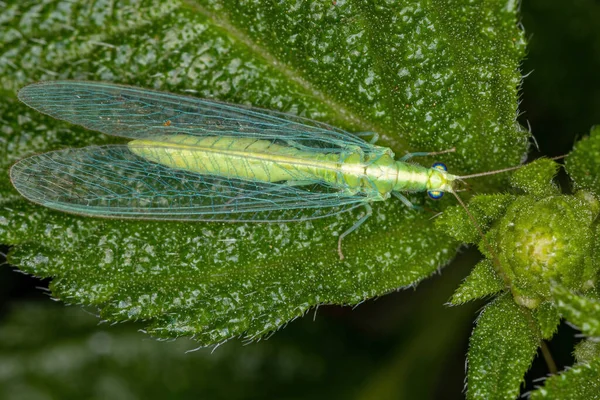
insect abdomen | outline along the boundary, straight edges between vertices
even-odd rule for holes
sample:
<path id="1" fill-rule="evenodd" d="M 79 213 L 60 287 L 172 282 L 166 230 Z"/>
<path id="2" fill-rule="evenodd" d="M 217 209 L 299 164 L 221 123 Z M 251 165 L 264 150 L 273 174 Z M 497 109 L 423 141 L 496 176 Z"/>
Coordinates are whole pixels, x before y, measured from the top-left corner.
<path id="1" fill-rule="evenodd" d="M 171 135 L 173 136 L 157 137 L 152 140 L 132 140 L 128 145 L 131 151 L 143 158 L 172 168 L 187 170 L 201 174 L 209 174 L 233 178 L 250 179 L 269 182 L 292 181 L 330 180 L 329 175 L 335 175 L 339 158 L 339 154 L 315 153 L 299 150 L 294 147 L 273 143 L 269 140 L 220 136 L 198 137 L 186 135 Z"/>

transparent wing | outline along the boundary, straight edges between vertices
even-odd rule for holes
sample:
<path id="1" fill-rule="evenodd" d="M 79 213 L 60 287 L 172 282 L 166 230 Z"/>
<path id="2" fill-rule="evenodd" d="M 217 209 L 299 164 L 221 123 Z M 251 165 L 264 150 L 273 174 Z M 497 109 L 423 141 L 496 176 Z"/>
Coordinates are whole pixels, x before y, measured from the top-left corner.
<path id="1" fill-rule="evenodd" d="M 19 99 L 31 107 L 50 116 L 110 135 L 136 139 L 173 134 L 184 134 L 198 136 L 231 136 L 283 141 L 300 149 L 308 149 L 332 152 L 341 151 L 350 147 L 359 147 L 365 152 L 378 148 L 342 130 L 320 122 L 288 114 L 161 92 L 121 85 L 95 82 L 75 81 L 48 81 L 29 85 L 21 89 L 18 94 Z"/>
<path id="2" fill-rule="evenodd" d="M 303 186 L 291 186 L 286 184 L 226 178 L 212 175 L 202 175 L 183 170 L 172 169 L 146 160 L 133 154 L 126 145 L 111 145 L 62 150 L 37 155 L 21 160 L 12 167 L 10 173 L 13 184 L 22 195 L 35 203 L 62 211 L 91 216 L 142 219 L 236 221 L 287 221 L 319 218 L 343 212 L 370 201 L 368 195 L 352 194 L 318 183 L 304 182 Z"/>

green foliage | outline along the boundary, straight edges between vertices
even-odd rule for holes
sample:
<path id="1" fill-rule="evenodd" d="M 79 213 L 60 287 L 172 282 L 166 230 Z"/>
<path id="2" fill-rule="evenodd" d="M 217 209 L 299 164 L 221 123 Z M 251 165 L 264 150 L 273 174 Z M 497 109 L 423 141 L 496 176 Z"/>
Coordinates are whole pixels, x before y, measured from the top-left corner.
<path id="1" fill-rule="evenodd" d="M 473 223 L 462 207 L 457 206 L 455 207 L 447 208 L 442 216 L 436 220 L 436 225 L 439 231 L 446 233 L 461 242 L 468 243 L 477 243 L 481 238 L 481 233 L 477 226 Z M 477 222 L 480 228 L 485 230 L 489 228 L 494 221 L 503 216 L 508 206 L 515 200 L 515 196 L 508 194 L 491 194 L 483 196 L 479 195 L 472 198 L 469 204 L 469 212 Z"/>
<path id="2" fill-rule="evenodd" d="M 590 136 L 582 138 L 575 146 L 573 151 L 567 157 L 565 163 L 565 167 L 569 175 L 575 184 L 576 188 L 590 191 L 597 195 L 600 195 L 600 126 L 596 126 L 591 129 Z"/>
<path id="3" fill-rule="evenodd" d="M 520 380 L 530 364 L 541 339 L 551 339 L 562 317 L 579 327 L 585 335 L 600 336 L 600 303 L 597 299 L 598 271 L 598 227 L 595 221 L 598 214 L 598 199 L 590 192 L 581 190 L 573 195 L 561 195 L 552 181 L 558 167 L 552 160 L 542 159 L 516 171 L 510 182 L 523 194 L 519 196 L 507 195 L 477 195 L 469 203 L 470 213 L 485 234 L 485 239 L 475 230 L 461 227 L 447 230 L 456 238 L 476 243 L 487 258 L 479 263 L 453 295 L 451 303 L 455 304 L 505 291 L 486 307 L 473 334 L 469 351 L 468 398 L 514 398 L 518 393 Z M 464 209 L 456 207 L 444 213 L 436 223 L 441 229 L 467 223 L 468 217 Z M 580 389 L 575 387 L 581 381 L 571 378 L 570 371 L 560 375 L 564 382 L 559 385 L 566 394 L 569 386 L 575 393 L 591 393 L 598 381 L 588 382 Z M 546 393 L 559 393 L 554 378 L 550 378 L 545 387 L 535 392 L 538 397 Z M 585 369 L 591 379 L 598 374 L 597 365 Z M 486 209 L 494 212 L 484 212 L 485 205 L 495 205 Z M 561 397 L 557 394 L 557 398 L 588 398 L 584 397 Z M 593 359 L 588 350 L 586 360 Z"/>
<path id="4" fill-rule="evenodd" d="M 578 363 L 589 363 L 596 359 L 600 359 L 600 344 L 596 338 L 582 340 L 575 347 L 574 354 L 575 358 Z"/>
<path id="5" fill-rule="evenodd" d="M 403 5 L 364 2 L 282 3 L 203 2 L 198 4 L 154 1 L 90 2 L 21 2 L 9 5 L 0 24 L 0 42 L 5 50 L 0 63 L 0 84 L 5 94 L 0 104 L 3 116 L 4 167 L 27 155 L 56 148 L 108 142 L 106 138 L 36 114 L 16 102 L 14 94 L 19 87 L 36 80 L 65 78 L 116 81 L 291 112 L 322 120 L 352 131 L 378 131 L 381 143 L 399 152 L 444 149 L 460 144 L 457 153 L 445 159 L 455 172 L 472 172 L 517 164 L 525 149 L 527 134 L 513 121 L 517 105 L 518 67 L 525 46 L 516 23 L 516 8 L 500 1 L 474 3 L 456 0 L 441 6 L 427 2 L 405 1 Z M 343 242 L 346 260 L 340 262 L 336 253 L 337 236 L 351 225 L 362 211 L 314 222 L 264 225 L 254 224 L 165 223 L 97 220 L 56 213 L 27 203 L 16 197 L 5 176 L 0 184 L 4 208 L 0 216 L 0 241 L 13 245 L 9 261 L 35 276 L 53 277 L 52 293 L 63 301 L 98 306 L 102 317 L 112 321 L 145 320 L 151 334 L 167 338 L 191 334 L 204 346 L 242 335 L 256 338 L 305 313 L 310 307 L 323 303 L 352 304 L 419 282 L 451 259 L 458 244 L 452 238 L 434 232 L 429 213 L 409 210 L 394 200 L 376 206 L 373 218 Z M 481 180 L 491 187 L 495 178 Z"/>
<path id="6" fill-rule="evenodd" d="M 450 304 L 457 305 L 470 301 L 494 295 L 505 289 L 505 284 L 494 268 L 493 263 L 486 259 L 479 262 L 473 269 L 473 270 L 461 285 L 455 292 L 450 300 Z"/>
<path id="7" fill-rule="evenodd" d="M 540 159 L 519 169 L 512 175 L 510 183 L 512 187 L 520 189 L 529 194 L 539 197 L 545 197 L 559 194 L 560 192 L 557 186 L 553 181 L 555 176 L 558 171 L 559 165 L 551 160 L 547 159 Z"/>
<path id="8" fill-rule="evenodd" d="M 459 399 L 462 386 L 463 347 L 455 344 L 464 340 L 478 306 L 474 303 L 448 309 L 443 304 L 468 268 L 466 263 L 444 271 L 443 279 L 431 279 L 418 286 L 419 290 L 393 294 L 356 308 L 322 307 L 268 338 L 248 345 L 236 339 L 213 349 L 197 349 L 199 344 L 188 338 L 163 341 L 149 340 L 139 329 L 144 327 L 144 322 L 121 324 L 98 323 L 96 315 L 78 307 L 66 307 L 59 302 L 45 301 L 42 295 L 36 303 L 13 302 L 11 308 L 5 308 L 0 326 L 0 399 L 14 399 L 17 393 L 25 400 L 41 397 L 64 400 L 99 399 L 209 399 L 213 400 L 308 398 L 316 400 L 342 399 L 436 399 L 451 391 Z M 451 389 L 442 384 L 455 371 L 460 381 L 450 382 Z M 431 320 L 445 329 L 431 329 Z"/>
<path id="9" fill-rule="evenodd" d="M 516 304 L 508 294 L 504 294 L 487 305 L 477 320 L 477 324 L 470 341 L 468 356 L 467 399 L 512 399 L 517 397 L 524 373 L 528 370 L 535 355 L 540 341 L 539 333 L 532 321 L 531 311 Z"/>
<path id="10" fill-rule="evenodd" d="M 564 316 L 568 320 L 574 324 L 586 335 L 600 337 L 600 300 L 585 296 L 578 295 L 560 286 L 553 287 L 553 293 L 557 301 L 557 307 Z"/>
<path id="11" fill-rule="evenodd" d="M 547 340 L 551 339 L 556 332 L 561 318 L 559 311 L 553 301 L 547 301 L 540 304 L 537 308 L 533 310 L 533 314 L 535 318 L 540 329 L 540 332 L 542 339 Z"/>
<path id="12" fill-rule="evenodd" d="M 411 210 L 394 200 L 374 205 L 374 217 L 344 241 L 345 261 L 337 259 L 336 237 L 360 217 L 362 210 L 321 220 L 292 224 L 230 224 L 96 220 L 58 213 L 24 202 L 13 189 L 6 174 L 0 178 L 0 241 L 12 246 L 8 260 L 29 274 L 52 278 L 52 295 L 66 302 L 94 306 L 110 322 L 141 320 L 149 334 L 167 338 L 189 335 L 204 346 L 236 337 L 260 338 L 322 303 L 355 304 L 403 287 L 413 286 L 450 261 L 459 243 L 475 243 L 486 256 L 457 289 L 449 303 L 458 304 L 499 294 L 480 315 L 469 346 L 468 398 L 514 398 L 541 340 L 553 337 L 561 317 L 578 326 L 587 335 L 599 336 L 598 242 L 600 130 L 596 129 L 576 147 L 565 163 L 578 191 L 573 196 L 562 195 L 553 181 L 558 165 L 550 160 L 540 160 L 513 173 L 510 193 L 505 173 L 469 180 L 477 192 L 502 188 L 506 193 L 473 196 L 469 204 L 471 218 L 461 207 L 451 207 L 434 223 L 429 219 L 449 203 L 424 203 L 421 193 L 410 198 L 428 211 Z M 5 169 L 24 156 L 55 149 L 109 143 L 117 140 L 70 126 L 31 111 L 16 101 L 15 91 L 31 81 L 49 79 L 81 79 L 114 81 L 289 112 L 324 121 L 351 131 L 376 131 L 382 136 L 379 143 L 399 153 L 457 148 L 456 153 L 443 156 L 452 173 L 467 174 L 517 165 L 527 146 L 527 134 L 514 121 L 517 109 L 518 67 L 524 51 L 523 33 L 516 27 L 516 2 L 454 0 L 442 3 L 406 1 L 395 3 L 349 1 L 303 2 L 162 2 L 157 0 L 74 2 L 50 0 L 44 3 L 25 1 L 8 5 L 0 20 L 0 86 L 4 94 L 0 102 L 1 167 Z M 587 362 L 551 379 L 532 396 L 593 395 L 600 368 L 595 353 L 581 344 L 578 359 Z M 389 375 L 382 376 L 383 387 L 393 381 Z M 425 340 L 416 349 L 428 348 Z"/>
<path id="13" fill-rule="evenodd" d="M 596 359 L 588 363 L 577 364 L 568 370 L 547 379 L 544 383 L 543 387 L 531 393 L 530 399 L 535 400 L 545 399 L 560 400 L 596 400 L 600 398 L 600 359 Z"/>
<path id="14" fill-rule="evenodd" d="M 480 249 L 494 265 L 497 273 L 507 284 L 519 304 L 534 308 L 551 297 L 550 290 L 551 282 L 557 282 L 568 288 L 580 290 L 592 290 L 597 282 L 598 266 L 593 256 L 596 243 L 595 227 L 596 206 L 593 197 L 582 195 L 574 196 L 558 195 L 550 177 L 557 172 L 556 164 L 549 160 L 540 160 L 518 171 L 512 181 L 527 194 L 517 197 L 484 195 L 476 196 L 469 205 L 470 212 L 482 229 L 487 230 L 486 240 L 482 241 L 478 232 L 471 227 L 467 235 L 460 228 L 447 231 L 456 238 L 477 243 Z M 440 228 L 466 223 L 468 217 L 463 209 L 457 207 L 450 212 L 446 212 L 437 222 Z M 503 201 L 495 208 L 496 212 L 482 211 L 482 205 L 497 204 L 500 197 Z M 490 285 L 496 285 L 493 278 L 488 280 Z"/>

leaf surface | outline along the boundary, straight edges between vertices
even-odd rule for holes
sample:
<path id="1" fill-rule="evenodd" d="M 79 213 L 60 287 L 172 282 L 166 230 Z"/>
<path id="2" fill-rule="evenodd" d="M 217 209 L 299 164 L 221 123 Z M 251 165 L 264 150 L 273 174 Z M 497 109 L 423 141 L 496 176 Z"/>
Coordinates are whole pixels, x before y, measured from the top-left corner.
<path id="1" fill-rule="evenodd" d="M 573 292 L 563 287 L 555 286 L 553 289 L 553 294 L 557 301 L 557 305 L 558 309 L 568 321 L 576 325 L 586 336 L 600 336 L 600 300 L 587 296 L 583 296 Z"/>
<path id="2" fill-rule="evenodd" d="M 409 151 L 433 151 L 457 147 L 457 153 L 442 158 L 454 173 L 466 173 L 516 165 L 527 147 L 527 134 L 516 124 L 518 68 L 524 49 L 523 36 L 516 23 L 517 4 L 503 1 L 404 2 L 392 4 L 355 1 L 270 3 L 125 1 L 67 2 L 51 0 L 45 2 L 25 1 L 9 4 L 0 21 L 0 87 L 4 94 L 0 103 L 3 169 L 27 155 L 60 148 L 109 143 L 116 140 L 67 125 L 31 111 L 16 101 L 15 90 L 35 80 L 80 79 L 118 82 L 284 111 L 323 121 L 353 132 L 376 131 L 381 135 L 380 145 L 391 147 L 399 156 Z M 9 261 L 35 276 L 53 277 L 52 293 L 63 301 L 98 306 L 103 317 L 112 321 L 144 319 L 151 334 L 167 337 L 191 335 L 207 346 L 240 335 L 256 338 L 305 313 L 311 307 L 322 303 L 353 304 L 419 282 L 452 259 L 458 242 L 434 230 L 431 218 L 435 211 L 411 211 L 396 200 L 374 205 L 374 216 L 343 242 L 346 259 L 341 263 L 336 252 L 337 237 L 362 216 L 362 210 L 318 221 L 283 224 L 241 224 L 109 221 L 59 214 L 20 200 L 4 175 L 0 180 L 2 207 L 0 214 L 0 241 L 14 246 Z M 496 187 L 502 177 L 480 179 L 479 187 Z M 409 198 L 418 205 L 424 202 L 422 193 Z M 426 209 L 440 209 L 445 202 L 426 205 Z"/>
<path id="3" fill-rule="evenodd" d="M 461 285 L 454 293 L 449 302 L 454 305 L 459 305 L 464 303 L 470 301 L 491 296 L 507 288 L 502 279 L 495 270 L 492 262 L 488 259 L 484 259 L 477 264 Z"/>
<path id="4" fill-rule="evenodd" d="M 600 126 L 596 126 L 591 129 L 589 136 L 583 138 L 576 144 L 574 149 L 567 157 L 565 163 L 566 170 L 575 183 L 576 187 L 581 189 L 588 190 L 600 196 Z"/>
<path id="5" fill-rule="evenodd" d="M 530 399 L 535 400 L 547 399 L 560 400 L 574 399 L 589 400 L 595 400 L 600 398 L 600 359 L 596 359 L 588 363 L 577 364 L 571 368 L 545 380 L 543 387 L 531 392 Z"/>
<path id="6" fill-rule="evenodd" d="M 514 399 L 519 395 L 520 385 L 523 380 L 523 376 L 529 368 L 534 357 L 540 340 L 537 327 L 529 310 L 516 304 L 509 294 L 504 294 L 487 305 L 477 320 L 477 324 L 470 341 L 468 356 L 468 381 L 467 399 Z"/>

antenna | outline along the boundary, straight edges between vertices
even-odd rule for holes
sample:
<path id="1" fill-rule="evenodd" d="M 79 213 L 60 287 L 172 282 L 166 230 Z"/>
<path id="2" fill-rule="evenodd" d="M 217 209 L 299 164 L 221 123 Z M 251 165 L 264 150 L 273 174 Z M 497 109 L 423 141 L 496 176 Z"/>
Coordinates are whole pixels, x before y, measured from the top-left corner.
<path id="1" fill-rule="evenodd" d="M 467 179 L 484 176 L 492 175 L 519 169 L 528 165 L 530 164 L 523 164 L 521 165 L 515 166 L 497 170 L 478 173 L 467 175 L 462 176 L 458 176 L 457 178 L 462 180 Z M 557 160 L 566 157 L 566 155 L 560 155 L 562 156 L 558 156 L 550 158 L 548 159 L 552 160 Z"/>

